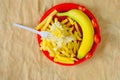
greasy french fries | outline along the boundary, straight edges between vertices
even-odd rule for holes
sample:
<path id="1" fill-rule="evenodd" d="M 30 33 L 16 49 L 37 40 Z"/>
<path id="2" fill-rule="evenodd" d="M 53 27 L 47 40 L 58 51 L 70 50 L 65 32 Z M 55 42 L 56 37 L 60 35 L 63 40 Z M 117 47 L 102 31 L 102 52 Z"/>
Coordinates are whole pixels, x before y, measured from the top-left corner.
<path id="1" fill-rule="evenodd" d="M 68 64 L 73 64 L 75 62 L 69 58 L 59 55 L 57 55 L 54 59 L 55 62 L 60 62 Z"/>
<path id="2" fill-rule="evenodd" d="M 52 16 L 49 16 L 47 20 L 45 25 L 43 25 L 45 26 L 40 29 L 43 31 L 45 31 L 49 25 L 50 21 L 52 20 Z"/>
<path id="3" fill-rule="evenodd" d="M 38 26 L 37 25 L 35 29 L 38 30 L 42 28 L 43 26 L 44 28 L 44 24 L 48 21 L 51 21 L 52 19 L 50 18 L 54 18 L 53 17 L 57 12 L 57 10 L 55 10 L 49 14 Z M 46 25 L 48 25 L 47 23 Z M 48 18 L 49 18 L 49 19 L 48 20 Z M 45 28 L 46 28 L 46 27 L 45 26 Z"/>
<path id="4" fill-rule="evenodd" d="M 58 20 L 58 18 L 56 18 L 55 17 L 54 22 L 57 22 Z"/>
<path id="5" fill-rule="evenodd" d="M 81 40 L 80 36 L 77 34 L 79 34 L 76 30 L 74 33 L 74 37 L 75 36 L 77 40 Z"/>
<path id="6" fill-rule="evenodd" d="M 53 24 L 59 22 L 58 20 L 59 19 L 55 17 L 54 19 L 53 16 L 58 12 L 55 10 L 45 18 L 36 28 L 38 30 L 47 31 L 51 33 L 53 35 L 59 39 L 59 40 L 57 40 L 60 44 L 60 40 L 61 40 L 64 41 L 65 40 L 66 41 L 65 39 L 67 39 L 68 36 L 71 36 L 73 38 L 72 41 L 68 40 L 69 41 L 71 41 L 66 43 L 61 43 L 58 48 L 58 44 L 57 41 L 56 43 L 54 39 L 56 39 L 56 38 L 52 38 L 53 40 L 49 39 L 42 38 L 42 42 L 40 44 L 40 49 L 43 50 L 47 50 L 49 52 L 49 56 L 55 58 L 53 59 L 55 63 L 56 62 L 67 64 L 74 64 L 75 61 L 79 61 L 78 60 L 76 57 L 78 49 L 79 49 L 82 38 L 81 38 L 82 36 L 78 27 L 77 23 L 73 20 L 71 18 L 67 18 L 61 21 L 60 24 L 61 24 L 63 29 L 62 29 L 57 26 L 56 27 L 55 29 L 51 31 L 51 28 Z M 64 40 L 63 39 L 60 38 L 64 38 L 62 37 L 66 37 Z M 61 44 L 61 48 L 60 46 Z"/>
<path id="7" fill-rule="evenodd" d="M 74 60 L 72 60 L 67 58 L 65 59 L 61 59 L 64 57 L 58 58 L 55 57 L 54 60 L 54 62 L 58 62 L 68 64 L 74 64 Z"/>
<path id="8" fill-rule="evenodd" d="M 72 23 L 75 25 L 76 30 L 78 33 L 78 34 L 80 38 L 82 36 L 79 30 L 78 26 L 76 22 Z"/>
<path id="9" fill-rule="evenodd" d="M 68 22 L 68 19 L 64 19 L 66 20 L 62 20 L 61 23 L 62 24 L 64 24 Z"/>
<path id="10" fill-rule="evenodd" d="M 72 26 L 74 23 L 74 21 L 70 18 L 68 16 L 68 19 Z"/>
<path id="11" fill-rule="evenodd" d="M 65 25 L 68 27 L 70 27 L 71 23 L 69 22 Z"/>
<path id="12" fill-rule="evenodd" d="M 42 28 L 46 22 L 48 18 L 48 17 L 44 19 L 40 24 L 35 27 L 36 30 L 38 30 Z"/>

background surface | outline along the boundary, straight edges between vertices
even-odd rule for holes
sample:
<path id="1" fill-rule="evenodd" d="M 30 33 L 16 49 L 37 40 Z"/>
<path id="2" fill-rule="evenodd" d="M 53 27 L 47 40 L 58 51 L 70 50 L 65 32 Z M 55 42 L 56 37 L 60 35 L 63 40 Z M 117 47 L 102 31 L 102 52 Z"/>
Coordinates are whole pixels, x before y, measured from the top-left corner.
<path id="1" fill-rule="evenodd" d="M 0 80 L 120 80 L 120 0 L 0 0 Z M 41 17 L 43 13 L 51 7 L 55 5 L 64 2 L 72 2 L 80 4 L 86 6 L 95 16 L 98 22 L 100 27 L 102 40 L 95 53 L 93 57 L 87 61 L 79 65 L 70 67 L 61 66 L 54 63 L 53 63 L 46 58 L 40 51 L 37 43 L 36 34 L 17 28 L 12 25 L 14 22 L 28 26 L 32 28 L 34 28 L 38 23 L 39 18 Z"/>

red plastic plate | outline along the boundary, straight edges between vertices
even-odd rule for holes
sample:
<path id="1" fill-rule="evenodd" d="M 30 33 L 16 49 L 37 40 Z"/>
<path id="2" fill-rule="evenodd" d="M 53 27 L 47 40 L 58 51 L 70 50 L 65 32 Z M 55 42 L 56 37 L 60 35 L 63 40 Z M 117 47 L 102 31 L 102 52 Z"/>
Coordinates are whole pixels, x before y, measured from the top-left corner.
<path id="1" fill-rule="evenodd" d="M 40 18 L 40 22 L 44 20 L 53 10 L 57 10 L 59 12 L 63 12 L 73 9 L 78 9 L 83 11 L 90 19 L 93 25 L 95 33 L 94 36 L 94 43 L 91 50 L 90 50 L 84 58 L 80 59 L 73 64 L 65 64 L 57 62 L 54 62 L 52 57 L 49 56 L 49 52 L 47 51 L 42 51 L 43 54 L 50 60 L 55 63 L 66 66 L 71 66 L 79 64 L 83 62 L 92 57 L 93 54 L 96 49 L 97 46 L 101 40 L 100 33 L 99 25 L 98 24 L 95 18 L 91 12 L 83 6 L 78 4 L 70 3 L 61 3 L 63 4 L 59 4 L 55 6 L 54 6 L 45 12 L 43 16 Z M 40 44 L 41 40 L 41 38 L 38 34 L 37 36 L 38 44 Z"/>

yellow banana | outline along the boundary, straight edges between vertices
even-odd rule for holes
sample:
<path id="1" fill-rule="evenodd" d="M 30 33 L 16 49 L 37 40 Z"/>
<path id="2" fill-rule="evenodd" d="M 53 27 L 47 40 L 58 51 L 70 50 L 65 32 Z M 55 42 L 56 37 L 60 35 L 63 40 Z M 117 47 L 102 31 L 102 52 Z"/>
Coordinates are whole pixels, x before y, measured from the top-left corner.
<path id="1" fill-rule="evenodd" d="M 57 13 L 57 16 L 67 16 L 71 18 L 77 22 L 78 22 L 78 23 L 81 27 L 83 35 L 83 37 L 80 47 L 78 51 L 77 58 L 81 59 L 89 52 L 92 47 L 94 40 L 94 29 L 92 24 L 89 18 L 85 13 L 80 10 L 74 9 L 71 10 L 67 12 L 59 13 Z"/>

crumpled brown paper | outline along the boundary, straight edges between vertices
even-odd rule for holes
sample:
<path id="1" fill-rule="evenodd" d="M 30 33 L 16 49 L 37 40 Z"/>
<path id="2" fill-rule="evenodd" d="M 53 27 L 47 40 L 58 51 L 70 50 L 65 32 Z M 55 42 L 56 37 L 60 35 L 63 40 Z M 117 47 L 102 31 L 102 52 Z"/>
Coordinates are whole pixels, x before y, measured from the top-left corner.
<path id="1" fill-rule="evenodd" d="M 0 0 L 0 80 L 119 80 L 120 78 L 120 15 L 119 17 L 120 11 L 120 1 L 118 0 L 65 0 Z M 14 22 L 17 23 L 25 25 L 30 27 L 33 28 L 38 24 L 39 19 L 46 10 L 55 5 L 64 2 L 72 2 L 86 6 L 95 16 L 98 22 L 100 27 L 102 40 L 100 44 L 97 48 L 93 57 L 85 62 L 79 65 L 68 67 L 58 65 L 48 60 L 40 51 L 37 43 L 36 34 L 17 28 L 12 25 Z"/>

